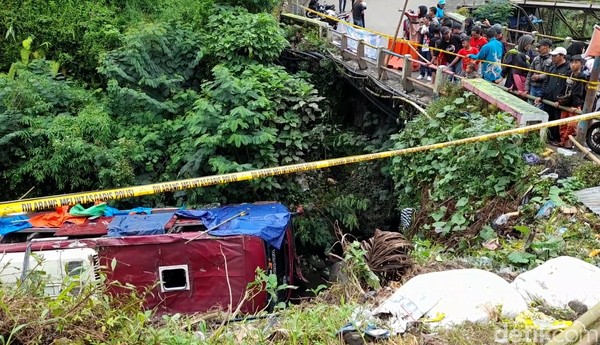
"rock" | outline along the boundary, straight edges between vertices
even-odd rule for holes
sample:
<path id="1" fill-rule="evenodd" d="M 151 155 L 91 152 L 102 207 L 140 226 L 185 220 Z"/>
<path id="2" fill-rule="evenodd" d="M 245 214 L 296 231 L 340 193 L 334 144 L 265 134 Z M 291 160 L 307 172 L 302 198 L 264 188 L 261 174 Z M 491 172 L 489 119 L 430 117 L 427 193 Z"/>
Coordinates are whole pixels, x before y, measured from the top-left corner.
<path id="1" fill-rule="evenodd" d="M 343 339 L 346 344 L 351 345 L 364 345 L 365 343 L 364 339 L 363 338 L 359 332 L 348 332 L 343 334 Z"/>
<path id="2" fill-rule="evenodd" d="M 348 277 L 344 271 L 345 263 L 342 261 L 338 261 L 331 266 L 329 276 L 329 281 L 332 282 L 346 283 L 349 281 Z"/>
<path id="3" fill-rule="evenodd" d="M 317 256 L 315 255 L 310 255 L 307 261 L 313 267 L 318 270 L 322 270 L 326 268 L 327 266 L 325 262 Z"/>
<path id="4" fill-rule="evenodd" d="M 513 281 L 512 285 L 523 297 L 528 302 L 540 301 L 548 306 L 556 308 L 567 308 L 569 303 L 574 300 L 582 303 L 589 308 L 600 302 L 600 268 L 575 258 L 566 256 L 562 256 L 548 261 L 534 269 L 521 274 Z"/>
<path id="5" fill-rule="evenodd" d="M 373 311 L 373 315 L 381 317 L 392 316 L 391 324 L 394 325 L 394 317 L 399 321 L 395 323 L 402 325 L 402 321 L 415 321 L 410 319 L 424 314 L 425 318 L 437 321 L 429 323 L 433 326 L 441 326 L 445 327 L 466 322 L 485 322 L 490 320 L 491 316 L 495 317 L 499 306 L 502 306 L 501 311 L 503 317 L 514 317 L 527 309 L 527 305 L 524 299 L 512 288 L 510 284 L 500 277 L 487 271 L 475 269 L 459 269 L 423 274 L 412 278 L 395 292 L 392 296 Z M 397 301 L 411 301 L 415 308 L 409 309 Z"/>
<path id="6" fill-rule="evenodd" d="M 584 313 L 588 311 L 588 307 L 586 305 L 579 301 L 575 300 L 568 302 L 569 309 L 570 307 L 576 314 L 576 316 L 577 318 L 584 314 Z"/>

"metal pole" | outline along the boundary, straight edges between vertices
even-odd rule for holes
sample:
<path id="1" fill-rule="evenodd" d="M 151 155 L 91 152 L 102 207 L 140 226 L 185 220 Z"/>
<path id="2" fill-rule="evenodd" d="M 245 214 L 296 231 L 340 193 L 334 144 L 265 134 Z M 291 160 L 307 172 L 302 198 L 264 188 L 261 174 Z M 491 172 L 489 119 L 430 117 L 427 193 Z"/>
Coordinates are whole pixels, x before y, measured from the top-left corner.
<path id="1" fill-rule="evenodd" d="M 596 96 L 598 89 L 598 83 L 600 72 L 600 56 L 594 57 L 594 62 L 590 77 L 590 82 L 587 88 L 586 95 L 582 112 L 583 114 L 588 113 L 594 111 L 593 107 Z M 585 142 L 585 137 L 587 130 L 589 126 L 589 120 L 579 122 L 577 128 L 577 133 L 576 137 L 579 142 Z"/>
<path id="2" fill-rule="evenodd" d="M 567 345 L 572 344 L 577 341 L 585 332 L 588 328 L 599 320 L 600 312 L 600 303 L 590 309 L 580 317 L 574 321 L 572 325 L 558 334 L 553 337 L 546 345 Z"/>
<path id="3" fill-rule="evenodd" d="M 600 165 L 600 159 L 593 154 L 589 149 L 587 149 L 574 138 L 572 137 L 574 136 L 569 135 L 568 137 L 570 140 L 579 150 L 593 161 L 599 165 Z"/>
<path id="4" fill-rule="evenodd" d="M 405 2 L 403 8 L 395 33 L 391 48 L 390 50 L 393 52 L 396 44 L 396 40 L 397 40 L 401 25 L 402 25 L 402 20 L 408 4 L 408 0 L 405 0 Z M 386 67 L 390 56 L 388 55 L 386 59 Z"/>

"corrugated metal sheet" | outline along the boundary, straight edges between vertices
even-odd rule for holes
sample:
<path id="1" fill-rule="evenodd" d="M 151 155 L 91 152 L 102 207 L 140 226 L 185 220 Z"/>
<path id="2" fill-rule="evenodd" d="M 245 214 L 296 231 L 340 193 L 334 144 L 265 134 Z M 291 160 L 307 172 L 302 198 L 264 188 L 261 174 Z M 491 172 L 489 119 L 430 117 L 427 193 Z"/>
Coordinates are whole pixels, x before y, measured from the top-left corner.
<path id="1" fill-rule="evenodd" d="M 589 188 L 574 192 L 575 195 L 579 200 L 582 203 L 595 213 L 595 214 L 600 215 L 600 186 L 596 187 Z"/>

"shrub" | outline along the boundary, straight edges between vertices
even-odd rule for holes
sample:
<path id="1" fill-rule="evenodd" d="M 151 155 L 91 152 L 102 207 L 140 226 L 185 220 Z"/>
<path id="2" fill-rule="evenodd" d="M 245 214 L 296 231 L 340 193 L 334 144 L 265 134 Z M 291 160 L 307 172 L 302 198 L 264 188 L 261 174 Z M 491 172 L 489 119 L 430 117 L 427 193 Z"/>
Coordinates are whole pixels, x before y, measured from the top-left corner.
<path id="1" fill-rule="evenodd" d="M 510 189 L 523 175 L 525 164 L 522 159 L 522 153 L 539 151 L 540 147 L 539 135 L 531 134 L 526 136 L 516 135 L 504 137 L 493 140 L 443 148 L 394 158 L 392 173 L 395 180 L 399 207 L 432 208 L 434 212 L 430 215 L 422 230 L 434 229 L 439 233 L 445 234 L 465 230 L 476 220 L 477 212 L 490 198 L 507 196 Z M 450 141 L 514 128 L 514 121 L 512 117 L 503 113 L 498 113 L 487 116 L 482 115 L 480 101 L 474 101 L 472 93 L 465 93 L 463 97 L 442 99 L 430 107 L 429 116 L 421 116 L 409 123 L 403 132 L 393 137 L 396 142 L 396 148 L 400 149 Z"/>

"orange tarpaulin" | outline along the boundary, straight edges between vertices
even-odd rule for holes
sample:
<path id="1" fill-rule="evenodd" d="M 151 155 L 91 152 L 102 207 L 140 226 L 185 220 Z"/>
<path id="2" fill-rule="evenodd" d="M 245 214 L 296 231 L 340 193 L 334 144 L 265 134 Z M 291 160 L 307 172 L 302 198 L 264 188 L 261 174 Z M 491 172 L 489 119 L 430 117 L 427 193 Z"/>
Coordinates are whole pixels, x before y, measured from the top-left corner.
<path id="1" fill-rule="evenodd" d="M 600 56 L 600 26 L 596 25 L 594 26 L 594 30 L 587 52 L 586 50 L 586 55 L 589 56 L 596 57 Z"/>
<path id="2" fill-rule="evenodd" d="M 63 223 L 67 222 L 77 224 L 82 224 L 86 222 L 87 217 L 79 217 L 70 215 L 68 211 L 69 207 L 67 206 L 56 208 L 56 212 L 52 212 L 42 213 L 32 217 L 28 220 L 33 227 L 46 228 L 59 228 Z"/>

